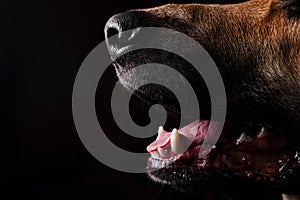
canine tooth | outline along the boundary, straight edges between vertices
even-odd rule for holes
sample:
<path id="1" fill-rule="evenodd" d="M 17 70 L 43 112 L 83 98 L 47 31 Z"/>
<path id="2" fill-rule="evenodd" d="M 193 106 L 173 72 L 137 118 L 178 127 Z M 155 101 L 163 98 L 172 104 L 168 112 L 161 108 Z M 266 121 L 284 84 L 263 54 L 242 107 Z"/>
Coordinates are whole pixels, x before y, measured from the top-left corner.
<path id="1" fill-rule="evenodd" d="M 180 140 L 180 136 L 177 129 L 175 128 L 174 128 L 171 135 L 171 150 L 176 154 L 180 154 L 184 152 L 184 151 L 188 148 L 183 145 L 182 144 Z"/>
<path id="2" fill-rule="evenodd" d="M 159 153 L 156 151 L 152 151 L 154 152 L 150 152 L 152 158 L 159 158 Z"/>
<path id="3" fill-rule="evenodd" d="M 159 126 L 158 130 L 158 134 L 162 133 L 164 130 L 165 129 L 161 126 Z"/>
<path id="4" fill-rule="evenodd" d="M 243 142 L 249 142 L 253 141 L 253 138 L 251 136 L 247 136 L 245 132 L 244 131 L 236 141 L 236 145 L 237 145 Z"/>
<path id="5" fill-rule="evenodd" d="M 164 148 L 158 147 L 158 151 L 159 155 L 163 158 L 167 158 L 169 154 L 168 150 Z"/>
<path id="6" fill-rule="evenodd" d="M 257 138 L 261 138 L 267 136 L 271 134 L 269 129 L 264 127 L 262 127 L 262 128 L 258 135 L 257 134 Z"/>

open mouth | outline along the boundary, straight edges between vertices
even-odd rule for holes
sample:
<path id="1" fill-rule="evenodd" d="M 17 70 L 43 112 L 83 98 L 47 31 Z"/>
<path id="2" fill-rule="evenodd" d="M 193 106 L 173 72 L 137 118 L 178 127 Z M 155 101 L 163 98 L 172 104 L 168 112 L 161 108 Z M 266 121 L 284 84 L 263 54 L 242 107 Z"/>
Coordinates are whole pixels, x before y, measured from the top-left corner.
<path id="1" fill-rule="evenodd" d="M 206 99 L 207 95 L 203 89 L 205 84 L 192 76 L 192 72 L 184 69 L 188 69 L 190 64 L 172 54 L 165 52 L 156 53 L 157 51 L 146 49 L 129 53 L 117 60 L 114 64 L 119 78 L 124 86 L 128 88 L 133 88 L 137 81 L 142 80 L 147 76 L 133 72 L 127 73 L 128 70 L 145 63 L 160 63 L 174 67 L 177 71 L 182 70 L 182 74 L 186 75 L 188 80 L 192 82 L 196 87 L 196 93 L 202 94 L 199 104 L 201 106 L 201 120 L 197 120 L 181 128 L 167 131 L 160 127 L 158 131 L 158 135 L 155 141 L 148 146 L 147 150 L 151 155 L 148 161 L 148 173 L 151 178 L 156 181 L 174 186 L 181 189 L 195 186 L 195 190 L 201 187 L 203 182 L 211 181 L 213 185 L 211 188 L 215 188 L 216 184 L 220 182 L 220 187 L 224 187 L 223 180 L 243 180 L 235 183 L 250 183 L 252 187 L 253 185 L 261 186 L 282 187 L 294 180 L 294 174 L 299 172 L 300 166 L 299 147 L 295 138 L 298 129 L 294 128 L 294 123 L 289 123 L 284 114 L 274 115 L 279 113 L 273 111 L 273 105 L 259 104 L 249 96 L 241 97 L 240 92 L 244 92 L 251 87 L 238 89 L 228 95 L 230 102 L 227 104 L 232 107 L 227 109 L 228 119 L 225 123 L 221 134 L 216 144 L 203 144 L 206 137 L 212 137 L 207 133 L 218 134 L 213 131 L 208 132 L 209 126 L 220 122 L 209 119 L 209 114 L 206 110 L 210 105 Z M 176 113 L 173 109 L 173 102 L 163 90 L 159 89 L 151 93 L 152 88 L 148 89 L 141 89 L 140 94 L 143 100 L 160 104 Z M 204 156 L 199 154 L 204 148 L 210 152 Z M 264 122 L 258 123 L 261 119 L 268 122 Z M 168 79 L 172 79 L 171 75 Z M 193 115 L 192 119 L 196 119 Z M 280 120 L 277 116 L 281 116 Z"/>
<path id="2" fill-rule="evenodd" d="M 153 179 L 166 183 L 172 184 L 172 180 L 168 181 L 168 177 L 161 181 L 161 176 L 160 170 L 169 171 L 174 171 L 174 169 L 183 168 L 187 165 L 191 166 L 205 174 L 220 172 L 224 174 L 241 177 L 251 181 L 257 181 L 264 184 L 279 185 L 285 182 L 288 177 L 292 175 L 294 170 L 299 167 L 300 160 L 297 149 L 290 141 L 288 137 L 279 128 L 278 130 L 268 125 L 245 124 L 241 125 L 233 123 L 226 123 L 217 144 L 209 146 L 203 146 L 203 142 L 208 132 L 208 125 L 219 122 L 206 120 L 197 120 L 179 130 L 175 129 L 171 132 L 167 132 L 160 126 L 156 140 L 147 147 L 147 151 L 151 153 L 148 164 L 149 174 Z M 199 154 L 201 148 L 206 148 L 211 150 L 209 154 L 202 158 Z M 187 144 L 190 144 L 186 151 Z"/>

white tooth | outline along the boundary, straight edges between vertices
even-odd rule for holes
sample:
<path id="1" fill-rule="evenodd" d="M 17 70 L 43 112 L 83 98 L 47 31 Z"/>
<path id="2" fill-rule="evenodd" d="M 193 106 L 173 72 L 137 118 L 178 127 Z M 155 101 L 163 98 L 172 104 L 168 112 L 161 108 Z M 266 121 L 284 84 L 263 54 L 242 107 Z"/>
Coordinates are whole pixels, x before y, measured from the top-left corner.
<path id="1" fill-rule="evenodd" d="M 171 150 L 176 154 L 180 154 L 184 152 L 187 148 L 187 144 L 186 146 L 182 145 L 181 138 L 180 140 L 180 136 L 177 129 L 174 128 L 171 135 Z"/>
<path id="2" fill-rule="evenodd" d="M 244 131 L 236 141 L 236 145 L 237 145 L 243 142 L 249 142 L 253 141 L 253 138 L 251 136 L 247 136 L 245 132 Z"/>
<path id="3" fill-rule="evenodd" d="M 158 133 L 159 134 L 163 132 L 164 130 L 162 126 L 159 126 Z"/>
<path id="4" fill-rule="evenodd" d="M 152 158 L 159 158 L 159 153 L 156 151 L 152 151 L 154 152 L 150 152 Z"/>
<path id="5" fill-rule="evenodd" d="M 261 138 L 267 136 L 271 134 L 269 129 L 264 127 L 262 127 L 262 128 L 258 135 L 257 134 L 257 138 Z"/>
<path id="6" fill-rule="evenodd" d="M 158 152 L 160 156 L 160 157 L 165 158 L 167 158 L 169 155 L 169 151 L 168 150 L 164 148 L 158 147 Z"/>

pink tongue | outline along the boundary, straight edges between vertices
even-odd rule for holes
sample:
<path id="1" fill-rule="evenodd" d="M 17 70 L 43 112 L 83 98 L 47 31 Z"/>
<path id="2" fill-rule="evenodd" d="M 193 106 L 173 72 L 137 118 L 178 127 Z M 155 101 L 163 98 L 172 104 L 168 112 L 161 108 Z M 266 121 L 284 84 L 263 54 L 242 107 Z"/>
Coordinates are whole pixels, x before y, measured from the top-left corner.
<path id="1" fill-rule="evenodd" d="M 158 147 L 164 147 L 170 143 L 171 132 L 164 131 L 159 134 L 158 135 L 158 136 L 155 141 L 148 146 L 147 147 L 147 151 L 150 152 L 156 151 Z"/>
<path id="2" fill-rule="evenodd" d="M 204 121 L 196 120 L 190 124 L 178 130 L 179 134 L 181 134 L 187 137 L 191 140 L 195 141 L 196 139 L 201 141 L 202 140 L 203 141 L 205 134 L 207 131 L 209 124 L 210 121 Z M 147 147 L 147 151 L 150 152 L 156 151 L 160 146 L 162 148 L 166 146 L 170 143 L 171 134 L 173 133 L 165 131 L 164 131 L 159 134 L 158 135 L 155 141 L 153 142 L 148 146 Z"/>

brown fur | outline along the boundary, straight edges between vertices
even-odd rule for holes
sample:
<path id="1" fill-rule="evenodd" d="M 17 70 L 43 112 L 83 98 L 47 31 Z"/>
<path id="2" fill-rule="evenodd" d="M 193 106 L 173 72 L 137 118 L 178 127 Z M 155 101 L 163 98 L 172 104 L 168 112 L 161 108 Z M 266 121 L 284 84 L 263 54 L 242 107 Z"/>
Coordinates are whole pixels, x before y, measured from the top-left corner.
<path id="1" fill-rule="evenodd" d="M 274 98 L 274 106 L 286 113 L 291 113 L 290 120 L 295 121 L 295 125 L 300 126 L 300 99 L 300 35 L 299 10 L 295 9 L 290 5 L 295 2 L 299 4 L 298 0 L 252 0 L 240 4 L 224 5 L 211 5 L 193 4 L 173 5 L 171 4 L 149 9 L 132 10 L 131 12 L 140 16 L 140 23 L 144 26 L 152 26 L 170 28 L 183 32 L 190 36 L 200 43 L 210 54 L 218 66 L 228 90 L 230 101 L 241 101 L 241 97 L 237 91 L 243 90 L 245 98 L 258 98 L 262 101 L 269 101 L 270 98 Z M 277 96 L 280 93 L 284 93 L 284 95 Z M 276 88 L 277 92 L 273 92 Z"/>
<path id="2" fill-rule="evenodd" d="M 234 5 L 201 5 L 197 4 L 185 5 L 167 5 L 151 9 L 139 10 L 149 15 L 146 19 L 149 20 L 149 16 L 152 16 L 150 22 L 140 23 L 146 26 L 159 26 L 173 29 L 184 32 L 198 41 L 221 63 L 220 69 L 228 73 L 232 72 L 236 77 L 236 71 L 245 70 L 259 70 L 264 72 L 264 80 L 271 81 L 286 76 L 292 78 L 291 82 L 295 84 L 296 93 L 299 94 L 300 72 L 300 27 L 298 17 L 288 17 L 288 9 L 284 7 L 282 1 L 256 0 Z M 230 70 L 221 69 L 230 66 Z M 191 29 L 186 29 L 187 24 Z M 235 66 L 232 66 L 233 62 Z M 185 26 L 180 25 L 185 24 Z"/>

